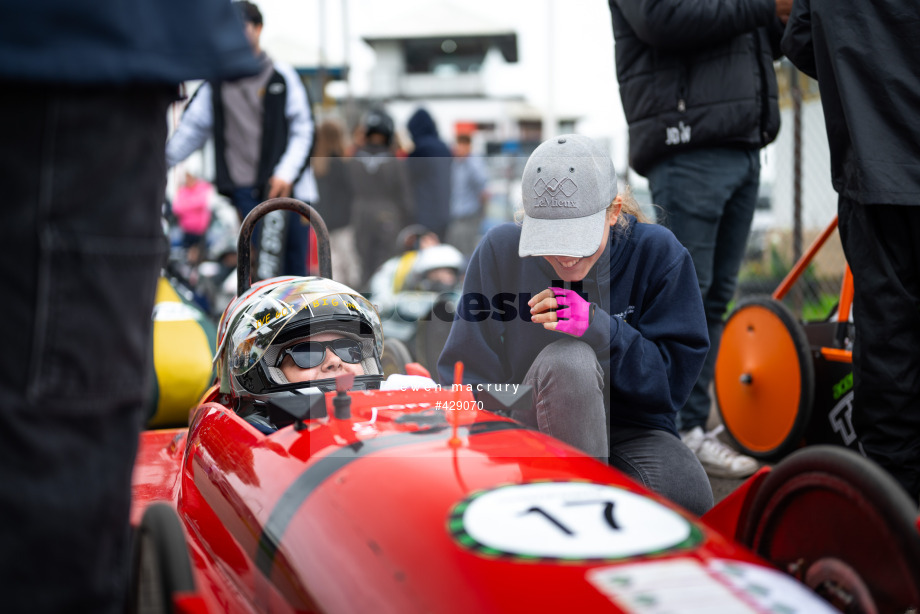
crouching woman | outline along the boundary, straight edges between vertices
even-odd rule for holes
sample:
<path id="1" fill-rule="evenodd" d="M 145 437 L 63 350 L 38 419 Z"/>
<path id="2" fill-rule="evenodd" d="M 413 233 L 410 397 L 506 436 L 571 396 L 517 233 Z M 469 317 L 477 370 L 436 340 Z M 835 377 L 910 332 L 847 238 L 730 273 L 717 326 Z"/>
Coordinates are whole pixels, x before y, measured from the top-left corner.
<path id="1" fill-rule="evenodd" d="M 507 223 L 489 231 L 470 259 L 462 295 L 487 297 L 489 308 L 480 301 L 462 300 L 437 367 L 442 385 L 452 383 L 453 365 L 459 360 L 465 363 L 464 383 L 523 383 L 533 387 L 533 404 L 511 416 L 614 466 L 642 484 L 699 515 L 711 508 L 713 500 L 709 480 L 695 455 L 679 440 L 675 419 L 702 367 L 709 345 L 702 301 L 690 254 L 666 228 L 644 222 L 634 199 L 618 192 L 616 175 L 610 156 L 591 140 L 579 135 L 564 135 L 541 143 L 528 160 L 522 178 L 524 224 Z M 512 309 L 503 297 L 523 295 L 528 299 L 523 310 Z"/>

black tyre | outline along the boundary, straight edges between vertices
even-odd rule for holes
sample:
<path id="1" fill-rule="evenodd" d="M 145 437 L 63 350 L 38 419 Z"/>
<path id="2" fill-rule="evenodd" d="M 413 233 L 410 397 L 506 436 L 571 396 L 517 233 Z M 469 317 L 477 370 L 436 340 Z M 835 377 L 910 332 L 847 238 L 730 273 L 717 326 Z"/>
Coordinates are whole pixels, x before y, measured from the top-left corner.
<path id="1" fill-rule="evenodd" d="M 917 507 L 891 476 L 874 463 L 847 448 L 826 445 L 807 447 L 791 455 L 772 470 L 755 497 L 748 516 L 740 521 L 739 533 L 742 543 L 764 558 L 808 584 L 817 592 L 846 612 L 904 613 L 920 606 L 920 533 L 916 527 Z"/>
<path id="2" fill-rule="evenodd" d="M 130 601 L 128 611 L 132 614 L 173 614 L 173 596 L 180 592 L 188 593 L 196 591 L 184 532 L 175 510 L 166 503 L 154 503 L 146 509 L 141 522 L 135 533 Z"/>
<path id="3" fill-rule="evenodd" d="M 406 364 L 413 361 L 410 351 L 402 341 L 394 338 L 390 338 L 385 340 L 383 351 L 381 357 L 381 364 L 385 379 L 394 373 L 405 374 Z"/>

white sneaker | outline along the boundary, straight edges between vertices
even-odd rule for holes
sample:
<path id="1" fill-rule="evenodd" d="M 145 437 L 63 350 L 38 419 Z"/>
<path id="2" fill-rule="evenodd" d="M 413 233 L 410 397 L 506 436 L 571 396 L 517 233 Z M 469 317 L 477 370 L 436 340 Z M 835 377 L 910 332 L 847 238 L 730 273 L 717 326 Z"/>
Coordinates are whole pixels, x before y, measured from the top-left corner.
<path id="1" fill-rule="evenodd" d="M 754 458 L 741 454 L 718 439 L 719 435 L 725 427 L 720 425 L 711 431 L 705 432 L 698 426 L 686 432 L 681 433 L 681 439 L 697 456 L 708 475 L 712 477 L 725 478 L 746 478 L 757 471 L 759 464 Z"/>
<path id="2" fill-rule="evenodd" d="M 689 448 L 696 454 L 700 448 L 705 435 L 703 430 L 699 425 L 688 431 L 681 431 L 680 433 L 681 439 L 685 445 Z"/>

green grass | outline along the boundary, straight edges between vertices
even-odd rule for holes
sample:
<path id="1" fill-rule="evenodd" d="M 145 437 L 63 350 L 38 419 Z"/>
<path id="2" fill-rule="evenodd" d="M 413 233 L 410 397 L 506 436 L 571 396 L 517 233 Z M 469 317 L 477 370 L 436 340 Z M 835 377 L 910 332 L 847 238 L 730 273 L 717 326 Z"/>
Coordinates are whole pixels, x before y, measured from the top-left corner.
<path id="1" fill-rule="evenodd" d="M 838 302 L 840 296 L 833 294 L 822 294 L 817 301 L 812 301 L 806 302 L 803 306 L 801 318 L 804 322 L 818 321 L 827 319 L 827 318 Z"/>

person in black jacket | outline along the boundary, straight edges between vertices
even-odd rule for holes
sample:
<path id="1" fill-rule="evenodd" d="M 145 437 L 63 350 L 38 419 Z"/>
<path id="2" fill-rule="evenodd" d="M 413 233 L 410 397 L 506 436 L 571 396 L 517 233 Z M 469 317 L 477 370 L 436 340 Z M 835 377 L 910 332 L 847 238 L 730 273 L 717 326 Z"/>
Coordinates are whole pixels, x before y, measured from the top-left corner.
<path id="1" fill-rule="evenodd" d="M 226 0 L 196 0 L 193 11 L 185 0 L 96 1 L 46 0 L 26 3 L 0 0 L 0 115 L 5 118 L 0 134 L 0 155 L 4 192 L 0 207 L 0 225 L 6 232 L 0 250 L 3 291 L 0 318 L 7 325 L 0 355 L 0 609 L 4 612 L 117 614 L 125 611 L 129 571 L 131 479 L 152 373 L 154 296 L 166 249 L 161 222 L 167 176 L 163 152 L 167 134 L 167 107 L 177 98 L 179 82 L 194 79 L 231 79 L 253 74 L 259 69 L 239 22 Z"/>
<path id="2" fill-rule="evenodd" d="M 920 244 L 920 125 L 917 120 L 917 103 L 920 98 L 920 47 L 916 46 L 920 23 L 920 4 L 900 1 L 796 0 L 782 43 L 783 51 L 799 69 L 818 80 L 830 147 L 832 184 L 838 195 L 839 232 L 854 281 L 853 322 L 856 330 L 853 351 L 854 388 L 853 425 L 865 455 L 885 467 L 904 487 L 916 503 L 920 494 Z"/>
<path id="3" fill-rule="evenodd" d="M 792 0 L 737 0 L 733 2 L 609 0 L 616 47 L 616 65 L 621 97 L 629 129 L 629 165 L 649 179 L 653 200 L 664 212 L 664 222 L 689 251 L 693 259 L 705 308 L 711 345 L 705 365 L 679 417 L 682 439 L 694 450 L 711 476 L 743 478 L 757 470 L 757 462 L 722 444 L 713 433 L 704 431 L 711 407 L 710 389 L 726 308 L 732 297 L 753 218 L 759 185 L 760 149 L 775 139 L 780 125 L 773 59 L 778 57 L 783 18 L 787 17 Z"/>
<path id="4" fill-rule="evenodd" d="M 416 210 L 416 222 L 428 228 L 437 234 L 440 241 L 445 241 L 447 228 L 450 219 L 451 173 L 452 153 L 444 141 L 439 137 L 436 125 L 430 114 L 421 107 L 409 118 L 408 127 L 414 146 L 409 156 L 409 173 Z"/>

